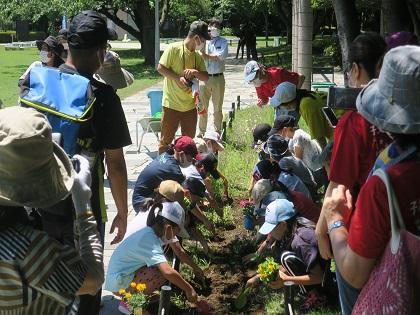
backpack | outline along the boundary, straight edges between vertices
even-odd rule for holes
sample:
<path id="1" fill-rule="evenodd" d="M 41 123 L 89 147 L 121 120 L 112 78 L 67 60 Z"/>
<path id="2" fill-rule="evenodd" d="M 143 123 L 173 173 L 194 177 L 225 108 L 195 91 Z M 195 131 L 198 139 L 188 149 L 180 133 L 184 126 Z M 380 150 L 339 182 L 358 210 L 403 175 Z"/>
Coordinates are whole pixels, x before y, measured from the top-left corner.
<path id="1" fill-rule="evenodd" d="M 21 105 L 27 107 L 31 107 L 45 114 L 52 127 L 52 132 L 61 134 L 62 146 L 66 153 L 71 156 L 79 152 L 80 149 L 77 144 L 77 139 L 81 123 L 88 121 L 92 117 L 93 113 L 92 108 L 96 100 L 89 79 L 77 74 L 73 74 L 65 73 L 55 68 L 45 67 L 34 67 L 30 71 L 21 88 L 21 94 L 19 100 Z"/>

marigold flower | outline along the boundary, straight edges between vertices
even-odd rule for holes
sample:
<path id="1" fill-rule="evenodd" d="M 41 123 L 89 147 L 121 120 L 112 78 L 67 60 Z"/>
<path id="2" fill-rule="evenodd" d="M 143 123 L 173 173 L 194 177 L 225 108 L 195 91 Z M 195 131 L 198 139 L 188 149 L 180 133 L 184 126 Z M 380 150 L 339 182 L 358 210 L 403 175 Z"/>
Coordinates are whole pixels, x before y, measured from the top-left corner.
<path id="1" fill-rule="evenodd" d="M 125 296 L 126 299 L 130 299 L 132 296 L 132 294 L 131 293 L 127 293 Z"/>
<path id="2" fill-rule="evenodd" d="M 146 284 L 142 283 L 138 283 L 136 287 L 137 291 L 142 292 L 146 289 Z"/>
<path id="3" fill-rule="evenodd" d="M 135 282 L 131 282 L 130 285 L 132 288 L 136 288 L 136 284 L 137 285 Z"/>
<path id="4" fill-rule="evenodd" d="M 126 293 L 125 289 L 121 289 L 117 292 L 121 295 L 124 295 Z"/>

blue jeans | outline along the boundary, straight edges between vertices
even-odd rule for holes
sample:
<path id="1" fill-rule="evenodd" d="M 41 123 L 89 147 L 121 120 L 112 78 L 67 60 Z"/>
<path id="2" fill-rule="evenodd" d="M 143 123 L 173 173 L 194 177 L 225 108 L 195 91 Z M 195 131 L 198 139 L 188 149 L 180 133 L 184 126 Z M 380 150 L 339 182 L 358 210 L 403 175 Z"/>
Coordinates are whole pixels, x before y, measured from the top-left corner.
<path id="1" fill-rule="evenodd" d="M 357 300 L 359 294 L 361 290 L 360 289 L 356 289 L 346 282 L 339 272 L 338 268 L 337 267 L 336 272 L 337 283 L 339 291 L 339 296 L 342 313 L 344 315 L 351 315 L 352 311 L 353 308 Z"/>

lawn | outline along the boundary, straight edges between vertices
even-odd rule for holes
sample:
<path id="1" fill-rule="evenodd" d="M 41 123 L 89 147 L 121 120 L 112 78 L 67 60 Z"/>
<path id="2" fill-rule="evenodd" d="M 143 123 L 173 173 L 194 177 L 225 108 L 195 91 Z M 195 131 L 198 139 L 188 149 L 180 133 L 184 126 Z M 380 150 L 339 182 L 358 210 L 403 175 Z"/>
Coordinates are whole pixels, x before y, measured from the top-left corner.
<path id="1" fill-rule="evenodd" d="M 36 48 L 32 48 L 21 50 L 5 50 L 4 46 L 0 46 L 0 99 L 5 107 L 17 104 L 18 92 L 17 86 L 19 78 L 33 61 L 39 60 L 39 53 Z M 150 86 L 161 80 L 161 77 L 153 67 L 144 65 L 144 59 L 138 50 L 134 49 L 128 50 L 116 50 L 119 54 L 121 58 L 121 65 L 133 74 L 135 79 L 134 83 L 129 87 L 118 91 L 119 97 L 124 98 Z"/>

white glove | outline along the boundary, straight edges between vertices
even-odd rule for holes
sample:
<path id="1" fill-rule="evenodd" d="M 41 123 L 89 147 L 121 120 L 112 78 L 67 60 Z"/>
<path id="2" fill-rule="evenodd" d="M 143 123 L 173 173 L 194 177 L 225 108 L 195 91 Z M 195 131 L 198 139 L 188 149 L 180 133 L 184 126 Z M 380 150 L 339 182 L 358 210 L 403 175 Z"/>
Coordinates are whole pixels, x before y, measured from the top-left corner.
<path id="1" fill-rule="evenodd" d="M 89 164 L 88 160 L 82 156 L 76 154 L 72 158 L 78 160 L 80 167 L 80 171 L 75 174 L 74 183 L 72 189 L 72 198 L 76 213 L 80 213 L 84 212 L 89 209 L 90 211 L 90 199 L 92 194 L 90 186 L 92 181 L 91 176 Z"/>

